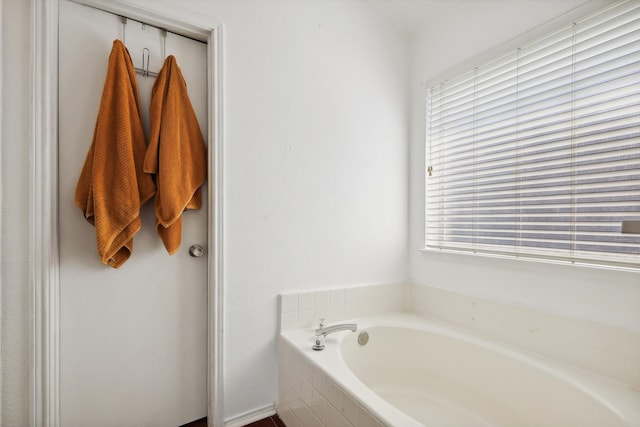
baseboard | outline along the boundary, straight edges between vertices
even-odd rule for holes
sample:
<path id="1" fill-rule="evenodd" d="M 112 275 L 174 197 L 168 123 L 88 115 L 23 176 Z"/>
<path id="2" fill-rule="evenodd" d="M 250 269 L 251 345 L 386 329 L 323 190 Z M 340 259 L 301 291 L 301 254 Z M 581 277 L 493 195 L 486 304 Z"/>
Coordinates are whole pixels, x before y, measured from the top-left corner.
<path id="1" fill-rule="evenodd" d="M 224 427 L 242 427 L 254 422 L 267 418 L 276 414 L 275 404 L 270 404 L 263 407 L 259 408 L 240 414 L 224 421 Z"/>

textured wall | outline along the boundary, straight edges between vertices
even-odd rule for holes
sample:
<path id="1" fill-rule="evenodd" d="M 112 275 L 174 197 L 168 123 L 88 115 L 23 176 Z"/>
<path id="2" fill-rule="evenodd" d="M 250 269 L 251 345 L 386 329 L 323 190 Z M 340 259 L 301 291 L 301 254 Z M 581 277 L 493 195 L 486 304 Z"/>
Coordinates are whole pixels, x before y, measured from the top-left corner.
<path id="1" fill-rule="evenodd" d="M 30 2 L 21 0 L 4 0 L 0 3 L 2 36 L 2 91 L 1 164 L 2 203 L 1 246 L 1 340 L 2 410 L 0 424 L 4 427 L 22 427 L 28 425 L 29 358 L 29 300 L 30 296 L 29 281 L 28 213 L 29 209 L 29 148 L 30 128 L 28 117 L 30 113 L 30 44 L 29 40 L 30 22 Z"/>
<path id="2" fill-rule="evenodd" d="M 404 281 L 406 275 L 407 189 L 407 49 L 404 39 L 392 32 L 363 3 L 343 1 L 276 1 L 260 2 L 216 1 L 213 9 L 225 26 L 225 295 L 225 414 L 228 418 L 276 401 L 276 367 L 277 295 L 283 291 L 316 289 L 347 285 Z"/>

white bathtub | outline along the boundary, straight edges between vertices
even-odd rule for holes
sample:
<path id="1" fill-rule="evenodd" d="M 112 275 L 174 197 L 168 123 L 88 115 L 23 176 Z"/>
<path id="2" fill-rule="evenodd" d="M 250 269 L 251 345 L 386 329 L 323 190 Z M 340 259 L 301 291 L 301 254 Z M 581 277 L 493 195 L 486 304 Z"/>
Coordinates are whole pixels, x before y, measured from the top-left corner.
<path id="1" fill-rule="evenodd" d="M 349 427 L 389 426 L 396 427 L 467 427 L 482 426 L 525 427 L 621 427 L 640 426 L 640 392 L 637 388 L 545 359 L 522 353 L 511 347 L 490 342 L 453 327 L 407 314 L 399 313 L 358 320 L 359 329 L 357 333 L 341 332 L 327 336 L 325 351 L 311 350 L 312 328 L 281 333 L 278 410 L 288 427 Z M 364 330 L 369 334 L 369 342 L 363 346 L 358 344 L 357 335 Z"/>

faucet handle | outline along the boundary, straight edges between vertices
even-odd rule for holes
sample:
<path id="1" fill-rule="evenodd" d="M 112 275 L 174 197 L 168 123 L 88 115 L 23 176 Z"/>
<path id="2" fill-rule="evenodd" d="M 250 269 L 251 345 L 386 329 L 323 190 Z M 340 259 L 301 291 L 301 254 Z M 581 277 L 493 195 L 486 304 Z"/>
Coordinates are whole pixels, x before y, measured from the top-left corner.
<path id="1" fill-rule="evenodd" d="M 325 318 L 319 318 L 319 325 L 318 329 L 320 329 L 324 328 L 325 325 L 324 324 Z"/>
<path id="2" fill-rule="evenodd" d="M 313 339 L 314 343 L 312 346 L 312 349 L 317 351 L 322 350 L 325 348 L 325 336 L 322 334 L 316 334 Z"/>

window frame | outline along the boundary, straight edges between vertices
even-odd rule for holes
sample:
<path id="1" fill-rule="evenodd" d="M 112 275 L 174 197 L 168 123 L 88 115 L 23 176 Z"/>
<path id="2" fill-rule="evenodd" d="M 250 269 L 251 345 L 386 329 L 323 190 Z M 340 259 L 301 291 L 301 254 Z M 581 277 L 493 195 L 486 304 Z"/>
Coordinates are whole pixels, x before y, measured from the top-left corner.
<path id="1" fill-rule="evenodd" d="M 447 246 L 439 247 L 432 247 L 427 244 L 427 211 L 430 203 L 428 194 L 428 168 L 431 164 L 430 159 L 430 150 L 429 131 L 430 119 L 428 115 L 429 108 L 428 99 L 429 90 L 434 84 L 425 84 L 426 95 L 424 99 L 427 103 L 425 151 L 425 172 L 424 196 L 425 241 L 423 251 L 429 252 L 434 251 L 454 253 L 485 255 L 494 257 L 543 261 L 603 267 L 607 268 L 611 267 L 636 270 L 640 269 L 640 255 L 637 262 L 620 262 L 608 260 L 607 261 L 561 255 L 524 253 L 520 253 L 509 250 L 502 250 L 503 247 L 498 247 L 494 250 L 452 247 Z M 518 45 L 532 43 L 562 29 L 560 25 L 566 26 L 568 22 L 554 23 L 539 28 L 535 35 L 527 35 L 521 36 L 508 45 L 504 45 L 480 56 L 472 62 L 467 62 L 464 67 L 458 67 L 443 76 L 454 78 L 459 75 L 474 68 L 472 64 L 485 64 L 497 57 L 508 54 L 510 50 L 517 49 Z M 582 20 L 589 20 L 592 16 L 596 16 L 602 11 L 597 11 L 585 17 L 583 12 Z M 613 5 L 609 5 L 602 10 L 609 10 L 626 2 L 619 2 Z M 446 81 L 445 78 L 433 79 L 430 83 Z"/>

